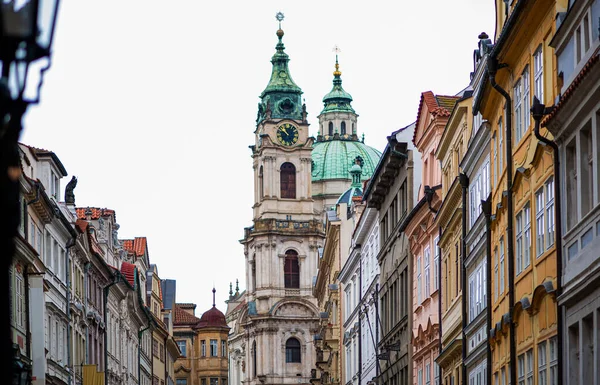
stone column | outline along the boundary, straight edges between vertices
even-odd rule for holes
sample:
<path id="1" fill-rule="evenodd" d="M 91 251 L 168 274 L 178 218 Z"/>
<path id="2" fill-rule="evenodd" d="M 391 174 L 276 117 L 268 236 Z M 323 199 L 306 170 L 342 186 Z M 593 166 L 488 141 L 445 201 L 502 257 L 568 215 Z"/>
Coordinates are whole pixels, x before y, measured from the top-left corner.
<path id="1" fill-rule="evenodd" d="M 31 338 L 32 374 L 32 385 L 45 385 L 46 381 L 45 375 L 46 371 L 45 342 L 45 296 L 43 288 L 43 274 L 30 274 L 28 278 L 29 284 L 29 297 L 30 301 L 29 306 Z"/>

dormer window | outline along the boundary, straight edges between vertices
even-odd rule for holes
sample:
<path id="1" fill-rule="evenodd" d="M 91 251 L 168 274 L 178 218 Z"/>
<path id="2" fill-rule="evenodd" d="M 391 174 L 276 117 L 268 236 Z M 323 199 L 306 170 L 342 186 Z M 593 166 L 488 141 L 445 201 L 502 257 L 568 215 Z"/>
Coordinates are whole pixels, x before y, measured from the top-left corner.
<path id="1" fill-rule="evenodd" d="M 55 198 L 58 202 L 60 199 L 60 182 L 58 176 L 52 171 L 50 174 L 50 186 L 51 196 Z"/>

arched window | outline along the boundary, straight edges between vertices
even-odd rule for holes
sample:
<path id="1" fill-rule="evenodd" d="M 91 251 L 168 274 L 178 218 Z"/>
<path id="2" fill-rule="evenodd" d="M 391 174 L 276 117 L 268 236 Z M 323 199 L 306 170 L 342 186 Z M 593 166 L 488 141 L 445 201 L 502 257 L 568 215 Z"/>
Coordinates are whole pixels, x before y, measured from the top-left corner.
<path id="1" fill-rule="evenodd" d="M 285 288 L 300 288 L 299 278 L 300 270 L 299 272 L 298 253 L 293 250 L 289 250 L 286 252 L 285 259 L 284 272 Z"/>
<path id="2" fill-rule="evenodd" d="M 286 341 L 286 363 L 301 363 L 301 345 L 299 341 L 295 338 L 291 338 Z"/>
<path id="3" fill-rule="evenodd" d="M 329 122 L 329 136 L 333 136 L 333 123 L 331 122 Z"/>
<path id="4" fill-rule="evenodd" d="M 263 170 L 263 166 L 260 166 L 259 173 L 259 199 L 262 199 L 264 196 L 264 187 Z"/>
<path id="5" fill-rule="evenodd" d="M 345 122 L 341 122 L 341 135 L 345 135 L 346 133 L 346 124 Z"/>
<path id="6" fill-rule="evenodd" d="M 296 171 L 295 166 L 291 163 L 287 162 L 282 164 L 280 172 L 280 178 L 281 198 L 296 199 Z"/>
<path id="7" fill-rule="evenodd" d="M 257 375 L 257 356 L 256 341 L 253 341 L 252 348 L 252 365 L 253 370 L 252 374 L 255 379 Z"/>

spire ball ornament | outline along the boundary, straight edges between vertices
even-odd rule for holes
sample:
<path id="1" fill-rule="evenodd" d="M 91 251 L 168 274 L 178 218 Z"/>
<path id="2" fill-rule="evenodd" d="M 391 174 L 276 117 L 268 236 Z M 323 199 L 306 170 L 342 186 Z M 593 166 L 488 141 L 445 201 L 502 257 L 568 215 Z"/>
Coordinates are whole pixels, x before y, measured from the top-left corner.
<path id="1" fill-rule="evenodd" d="M 284 32 L 281 28 L 281 23 L 284 19 L 284 14 L 281 12 L 277 12 L 276 15 L 276 19 L 279 23 L 279 28 L 276 33 L 279 38 L 282 38 L 284 34 Z"/>

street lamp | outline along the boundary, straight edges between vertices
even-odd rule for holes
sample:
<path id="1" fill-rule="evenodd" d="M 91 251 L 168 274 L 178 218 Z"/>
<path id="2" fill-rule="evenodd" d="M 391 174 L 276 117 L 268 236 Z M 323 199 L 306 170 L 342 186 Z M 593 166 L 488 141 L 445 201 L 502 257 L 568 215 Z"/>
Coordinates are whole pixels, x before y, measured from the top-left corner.
<path id="1" fill-rule="evenodd" d="M 13 346 L 14 355 L 13 353 L 14 360 L 14 364 L 13 362 L 14 368 L 13 378 L 12 385 L 25 385 L 29 384 L 31 379 L 30 372 L 30 367 L 22 362 L 22 359 L 19 346 L 15 344 Z"/>
<path id="2" fill-rule="evenodd" d="M 52 45 L 60 0 L 4 0 L 0 6 L 0 59 L 2 63 L 2 86 L 10 91 L 10 98 L 15 101 L 22 101 L 29 104 L 39 102 L 39 94 L 43 72 L 49 68 Z M 29 72 L 32 64 L 38 62 L 46 61 L 47 65 L 41 69 L 39 81 L 32 94 L 28 95 L 25 94 Z"/>
<path id="3" fill-rule="evenodd" d="M 44 73 L 50 66 L 51 51 L 60 0 L 0 0 L 0 60 L 2 67 L 0 81 L 0 265 L 0 309 L 10 309 L 10 294 L 8 270 L 11 265 L 15 250 L 14 239 L 18 231 L 19 219 L 19 179 L 21 170 L 19 157 L 18 142 L 22 128 L 22 118 L 29 104 L 39 103 L 40 91 Z M 0 319 L 0 328 L 3 334 L 1 341 L 4 358 L 13 356 L 10 318 L 4 314 Z M 8 365 L 7 378 L 13 378 L 14 365 Z M 32 73 L 38 79 L 32 88 Z"/>

